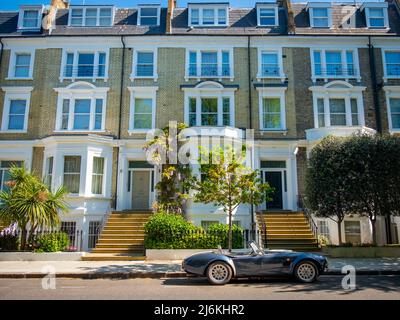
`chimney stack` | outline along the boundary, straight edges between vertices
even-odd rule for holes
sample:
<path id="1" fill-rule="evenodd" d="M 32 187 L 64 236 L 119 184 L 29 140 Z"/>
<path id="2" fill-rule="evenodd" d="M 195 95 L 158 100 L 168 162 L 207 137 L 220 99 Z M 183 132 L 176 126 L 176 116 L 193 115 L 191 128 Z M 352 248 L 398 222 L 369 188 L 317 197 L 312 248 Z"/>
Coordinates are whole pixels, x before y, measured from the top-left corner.
<path id="1" fill-rule="evenodd" d="M 51 0 L 50 7 L 49 11 L 46 18 L 47 19 L 46 24 L 46 29 L 50 31 L 48 32 L 51 33 L 51 29 L 55 27 L 56 13 L 58 8 L 59 9 L 68 9 L 69 7 L 69 0 Z"/>
<path id="2" fill-rule="evenodd" d="M 283 0 L 283 5 L 285 9 L 286 7 L 288 17 L 287 22 L 287 28 L 288 34 L 295 34 L 295 29 L 294 12 L 293 12 L 291 0 Z"/>
<path id="3" fill-rule="evenodd" d="M 166 23 L 166 32 L 167 34 L 171 34 L 172 32 L 172 24 L 173 12 L 176 6 L 176 0 L 168 0 L 168 5 Z"/>

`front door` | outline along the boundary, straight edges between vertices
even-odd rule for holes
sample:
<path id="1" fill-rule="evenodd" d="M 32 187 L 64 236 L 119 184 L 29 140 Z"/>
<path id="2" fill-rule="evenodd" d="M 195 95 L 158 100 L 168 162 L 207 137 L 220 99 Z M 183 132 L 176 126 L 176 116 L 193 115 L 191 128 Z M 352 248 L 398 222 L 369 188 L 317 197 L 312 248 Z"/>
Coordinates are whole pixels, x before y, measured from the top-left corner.
<path id="1" fill-rule="evenodd" d="M 137 210 L 144 210 L 142 209 L 149 210 L 150 190 L 150 171 L 131 171 L 132 177 L 132 209 Z"/>
<path id="2" fill-rule="evenodd" d="M 272 195 L 271 194 L 272 200 L 266 203 L 266 206 L 267 210 L 270 209 L 283 209 L 283 198 L 282 177 L 282 172 L 280 171 L 265 171 L 265 174 L 264 181 L 269 183 L 268 184 L 274 189 L 274 191 Z"/>

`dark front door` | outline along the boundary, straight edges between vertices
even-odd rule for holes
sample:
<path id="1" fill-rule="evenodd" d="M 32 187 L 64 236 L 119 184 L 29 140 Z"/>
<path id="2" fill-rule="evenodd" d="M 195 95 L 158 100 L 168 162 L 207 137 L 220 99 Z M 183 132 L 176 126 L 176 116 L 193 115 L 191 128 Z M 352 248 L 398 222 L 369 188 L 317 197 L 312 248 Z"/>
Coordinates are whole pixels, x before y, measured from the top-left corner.
<path id="1" fill-rule="evenodd" d="M 274 191 L 272 195 L 272 200 L 266 204 L 267 209 L 282 209 L 283 207 L 283 199 L 282 178 L 282 172 L 278 171 L 277 172 L 273 171 L 266 171 L 265 174 L 265 182 L 269 183 L 270 187 L 274 188 Z"/>

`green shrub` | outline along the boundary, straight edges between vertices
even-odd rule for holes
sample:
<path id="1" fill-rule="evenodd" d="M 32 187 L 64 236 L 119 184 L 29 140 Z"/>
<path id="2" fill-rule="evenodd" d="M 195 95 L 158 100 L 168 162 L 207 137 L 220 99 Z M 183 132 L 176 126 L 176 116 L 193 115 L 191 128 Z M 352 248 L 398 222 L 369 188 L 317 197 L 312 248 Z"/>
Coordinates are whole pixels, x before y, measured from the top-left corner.
<path id="1" fill-rule="evenodd" d="M 207 231 L 194 225 L 190 222 L 184 219 L 181 215 L 161 213 L 157 213 L 151 217 L 144 227 L 146 235 L 145 240 L 145 247 L 148 249 L 210 249 L 217 248 L 219 244 L 226 249 L 228 245 L 228 226 L 223 224 L 216 224 L 211 226 Z M 242 248 L 243 240 L 242 230 L 234 225 L 233 242 L 233 248 Z"/>
<path id="2" fill-rule="evenodd" d="M 18 250 L 19 246 L 19 238 L 17 235 L 13 234 L 2 234 L 4 235 L 0 235 L 0 251 L 14 251 Z"/>
<path id="3" fill-rule="evenodd" d="M 66 249 L 68 247 L 69 243 L 69 238 L 67 234 L 62 232 L 56 232 L 58 233 L 53 233 L 43 234 L 39 235 L 35 240 L 36 244 L 36 247 L 35 252 L 53 252 L 62 251 Z"/>

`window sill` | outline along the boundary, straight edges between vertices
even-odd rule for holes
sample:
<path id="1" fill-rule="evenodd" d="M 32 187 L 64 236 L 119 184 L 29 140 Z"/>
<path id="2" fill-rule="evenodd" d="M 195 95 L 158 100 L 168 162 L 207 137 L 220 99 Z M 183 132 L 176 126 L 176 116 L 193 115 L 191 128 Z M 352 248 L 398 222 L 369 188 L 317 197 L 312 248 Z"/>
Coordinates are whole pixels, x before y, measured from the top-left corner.
<path id="1" fill-rule="evenodd" d="M 400 79 L 400 75 L 396 76 L 384 76 L 383 78 L 384 82 L 387 82 L 387 80 L 394 80 L 398 79 L 396 80 Z"/>
<path id="2" fill-rule="evenodd" d="M 361 82 L 361 76 L 357 75 L 358 76 L 319 76 L 313 75 L 312 77 L 312 81 L 315 82 L 317 81 L 315 80 L 323 80 L 326 82 L 328 82 L 329 79 L 343 79 L 347 81 L 351 79 L 355 79 L 358 81 L 356 82 Z"/>
<path id="3" fill-rule="evenodd" d="M 259 130 L 261 134 L 266 133 L 279 133 L 286 134 L 288 131 L 288 129 L 261 129 Z"/>
<path id="4" fill-rule="evenodd" d="M 8 77 L 4 79 L 7 80 L 11 80 L 9 81 L 20 80 L 33 80 L 33 77 Z"/>
<path id="5" fill-rule="evenodd" d="M 258 74 L 256 78 L 257 78 L 257 81 L 262 81 L 264 79 L 278 79 L 282 81 L 283 82 L 287 79 L 286 75 L 282 74 L 277 76 L 265 76 Z"/>
<path id="6" fill-rule="evenodd" d="M 55 130 L 52 132 L 57 133 L 105 133 L 108 131 L 104 130 Z"/>
<path id="7" fill-rule="evenodd" d="M 60 82 L 64 82 L 62 81 L 66 80 L 74 82 L 76 80 L 92 80 L 90 81 L 94 82 L 98 80 L 104 80 L 102 81 L 106 82 L 108 81 L 108 77 L 59 77 Z"/>
<path id="8" fill-rule="evenodd" d="M 139 76 L 131 75 L 130 78 L 131 81 L 138 80 L 154 80 L 155 83 L 158 79 L 158 75 L 152 76 Z"/>
<path id="9" fill-rule="evenodd" d="M 146 129 L 134 129 L 128 130 L 128 134 L 130 135 L 137 134 L 149 133 L 147 132 L 154 130 L 154 128 L 150 128 Z"/>
<path id="10" fill-rule="evenodd" d="M 27 133 L 27 130 L 0 130 L 0 133 L 11 133 L 9 134 L 16 133 Z"/>
<path id="11" fill-rule="evenodd" d="M 185 79 L 185 81 L 194 80 L 201 81 L 203 79 L 218 79 L 220 81 L 228 79 L 231 81 L 234 81 L 234 76 L 186 76 Z"/>

